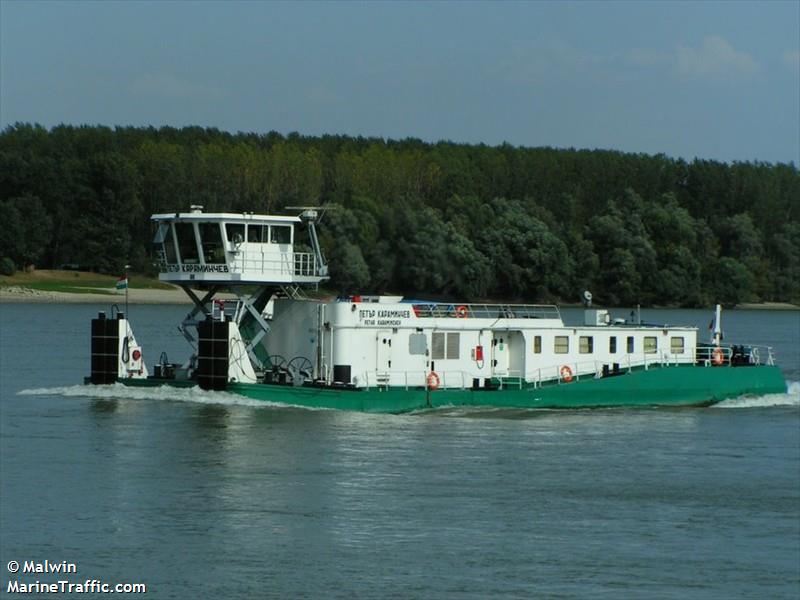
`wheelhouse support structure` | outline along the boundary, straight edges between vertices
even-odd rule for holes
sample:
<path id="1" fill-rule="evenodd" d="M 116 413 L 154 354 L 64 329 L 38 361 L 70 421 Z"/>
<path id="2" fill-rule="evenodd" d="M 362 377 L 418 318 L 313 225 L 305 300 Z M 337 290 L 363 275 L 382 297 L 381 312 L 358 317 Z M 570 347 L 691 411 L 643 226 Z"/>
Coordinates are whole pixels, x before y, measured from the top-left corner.
<path id="1" fill-rule="evenodd" d="M 182 335 L 195 349 L 195 353 L 186 366 L 186 372 L 192 371 L 199 353 L 200 325 L 215 318 L 214 301 L 219 292 L 229 291 L 236 295 L 237 307 L 232 316 L 218 315 L 221 321 L 228 319 L 234 322 L 250 367 L 261 379 L 269 371 L 274 369 L 266 343 L 271 324 L 263 314 L 271 300 L 282 294 L 294 298 L 303 297 L 302 288 L 317 285 L 328 278 L 328 272 L 314 227 L 317 211 L 305 209 L 300 217 L 220 213 L 203 213 L 202 207 L 192 206 L 190 212 L 152 215 L 158 228 L 153 243 L 160 270 L 160 280 L 179 285 L 192 300 L 193 306 L 178 328 Z M 306 229 L 311 252 L 294 252 L 298 228 Z M 202 295 L 197 292 L 198 287 L 205 290 Z"/>

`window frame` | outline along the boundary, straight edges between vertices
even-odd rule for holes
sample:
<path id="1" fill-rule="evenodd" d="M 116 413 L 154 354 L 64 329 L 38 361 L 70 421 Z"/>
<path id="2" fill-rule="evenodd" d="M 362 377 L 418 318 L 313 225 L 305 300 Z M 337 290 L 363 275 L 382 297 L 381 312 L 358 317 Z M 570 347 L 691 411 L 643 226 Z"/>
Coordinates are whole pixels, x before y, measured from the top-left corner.
<path id="1" fill-rule="evenodd" d="M 460 357 L 460 332 L 433 331 L 431 341 L 431 360 L 458 360 Z"/>
<path id="2" fill-rule="evenodd" d="M 183 221 L 179 221 L 174 224 L 175 228 L 174 232 L 178 251 L 178 259 L 181 264 L 201 264 L 200 253 L 198 250 L 198 233 L 194 223 Z M 189 237 L 191 241 L 184 241 L 183 231 L 191 232 Z M 184 256 L 184 250 L 189 251 Z"/>
<path id="3" fill-rule="evenodd" d="M 229 222 L 224 224 L 225 236 L 226 242 L 234 249 L 238 249 L 246 240 L 245 223 L 233 223 Z M 233 239 L 237 232 L 233 232 L 233 228 L 241 228 L 241 239 L 238 243 Z"/>
<path id="4" fill-rule="evenodd" d="M 278 245 L 288 245 L 292 244 L 293 231 L 293 227 L 290 225 L 285 225 L 269 224 L 269 242 L 267 243 Z M 274 233 L 283 230 L 288 230 L 288 237 L 287 241 L 276 241 Z"/>

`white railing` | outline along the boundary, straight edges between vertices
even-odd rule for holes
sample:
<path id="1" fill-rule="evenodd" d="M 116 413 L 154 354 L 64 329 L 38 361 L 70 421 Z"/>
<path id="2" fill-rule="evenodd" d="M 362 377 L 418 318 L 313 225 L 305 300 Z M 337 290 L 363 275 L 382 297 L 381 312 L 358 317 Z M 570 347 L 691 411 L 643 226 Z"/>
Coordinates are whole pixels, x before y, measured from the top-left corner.
<path id="1" fill-rule="evenodd" d="M 445 317 L 468 318 L 516 318 L 560 319 L 560 313 L 557 307 L 553 305 L 494 304 L 474 304 L 416 303 L 412 305 L 415 315 L 420 318 L 441 318 Z"/>
<path id="2" fill-rule="evenodd" d="M 430 371 L 368 371 L 363 373 L 364 379 L 364 387 L 369 390 L 372 387 L 389 387 L 393 380 L 401 379 L 402 385 L 406 390 L 410 387 L 423 387 L 428 388 L 428 378 Z M 357 385 L 361 382 L 356 382 Z"/>
<path id="3" fill-rule="evenodd" d="M 608 366 L 610 375 L 618 372 L 612 369 L 615 364 L 619 366 L 619 371 L 630 372 L 635 369 L 647 370 L 654 367 L 665 367 L 689 364 L 697 364 L 710 367 L 714 366 L 718 367 L 723 366 L 731 367 L 762 364 L 761 355 L 765 354 L 766 358 L 763 364 L 774 365 L 774 354 L 771 347 L 759 346 L 733 346 L 729 347 L 708 347 L 688 348 L 681 352 L 662 351 L 653 353 L 629 354 L 622 356 L 620 361 L 612 360 L 600 361 L 596 360 L 568 362 L 543 367 L 531 372 L 526 372 L 525 379 L 536 386 L 551 382 L 563 383 L 588 377 L 599 378 L 604 376 L 603 367 Z M 568 366 L 569 372 L 561 371 Z"/>
<path id="4" fill-rule="evenodd" d="M 732 367 L 749 364 L 758 365 L 774 365 L 774 354 L 771 347 L 745 346 L 743 351 L 738 347 L 721 347 L 718 355 L 714 355 L 715 347 L 688 348 L 681 352 L 664 351 L 652 353 L 621 356 L 619 361 L 603 360 L 569 361 L 541 367 L 530 371 L 510 370 L 490 375 L 459 370 L 437 371 L 438 389 L 473 389 L 473 380 L 489 379 L 500 388 L 522 388 L 528 384 L 535 388 L 549 384 L 565 384 L 589 378 L 595 379 L 640 369 L 663 368 L 689 364 L 710 367 Z M 401 371 L 388 370 L 384 371 L 367 371 L 362 374 L 365 387 L 403 387 L 407 389 L 414 387 L 427 389 L 431 386 L 429 380 L 430 370 Z M 760 362 L 762 354 L 766 356 L 764 363 Z M 736 362 L 739 355 L 743 362 Z M 618 370 L 613 369 L 614 365 L 618 365 Z"/>
<path id="5" fill-rule="evenodd" d="M 705 346 L 696 348 L 694 352 L 698 362 L 714 364 L 719 364 L 720 360 L 724 364 L 730 366 L 759 365 L 764 364 L 770 366 L 774 366 L 775 360 L 773 348 L 769 346 L 747 345 L 734 345 L 728 346 Z M 762 353 L 764 356 L 762 364 Z"/>
<path id="6" fill-rule="evenodd" d="M 459 370 L 441 371 L 435 371 L 437 385 L 431 385 L 430 377 L 432 372 L 428 370 L 401 371 L 393 370 L 391 371 L 369 371 L 362 373 L 364 386 L 368 389 L 375 387 L 383 388 L 390 387 L 403 387 L 407 390 L 411 387 L 420 387 L 436 389 L 473 389 L 473 380 L 491 379 L 498 382 L 501 388 L 510 385 L 521 388 L 525 382 L 520 371 L 508 371 L 509 375 L 486 377 L 488 376 Z M 515 380 L 513 384 L 509 384 L 505 380 Z"/>
<path id="7" fill-rule="evenodd" d="M 233 259 L 226 263 L 201 265 L 199 262 L 167 263 L 164 256 L 157 256 L 159 266 L 162 273 L 232 273 L 251 273 L 308 276 L 318 276 L 316 257 L 313 253 L 300 252 L 276 254 L 267 254 L 240 252 Z"/>
<path id="8" fill-rule="evenodd" d="M 314 276 L 318 275 L 315 253 L 295 252 L 294 255 L 294 275 L 310 276 Z"/>

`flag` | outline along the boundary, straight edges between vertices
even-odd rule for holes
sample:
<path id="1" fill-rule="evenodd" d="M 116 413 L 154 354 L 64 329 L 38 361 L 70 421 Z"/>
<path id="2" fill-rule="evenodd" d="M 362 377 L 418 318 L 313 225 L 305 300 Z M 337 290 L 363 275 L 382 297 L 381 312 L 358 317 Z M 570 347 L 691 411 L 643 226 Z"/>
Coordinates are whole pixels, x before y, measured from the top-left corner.
<path id="1" fill-rule="evenodd" d="M 116 289 L 119 290 L 127 289 L 128 287 L 128 282 L 127 275 L 124 275 L 117 280 L 116 285 Z"/>

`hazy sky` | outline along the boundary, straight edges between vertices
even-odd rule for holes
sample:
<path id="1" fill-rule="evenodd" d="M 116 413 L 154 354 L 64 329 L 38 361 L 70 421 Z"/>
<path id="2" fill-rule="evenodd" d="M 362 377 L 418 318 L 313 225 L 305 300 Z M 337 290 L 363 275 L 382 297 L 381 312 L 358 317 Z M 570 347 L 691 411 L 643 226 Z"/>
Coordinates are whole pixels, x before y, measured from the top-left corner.
<path id="1" fill-rule="evenodd" d="M 0 123 L 3 127 L 18 121 L 57 124 L 212 126 L 231 131 L 326 133 L 494 144 L 612 149 L 724 160 L 800 161 L 800 2 L 661 2 L 402 3 L 42 2 L 1 1 L 0 6 Z"/>

